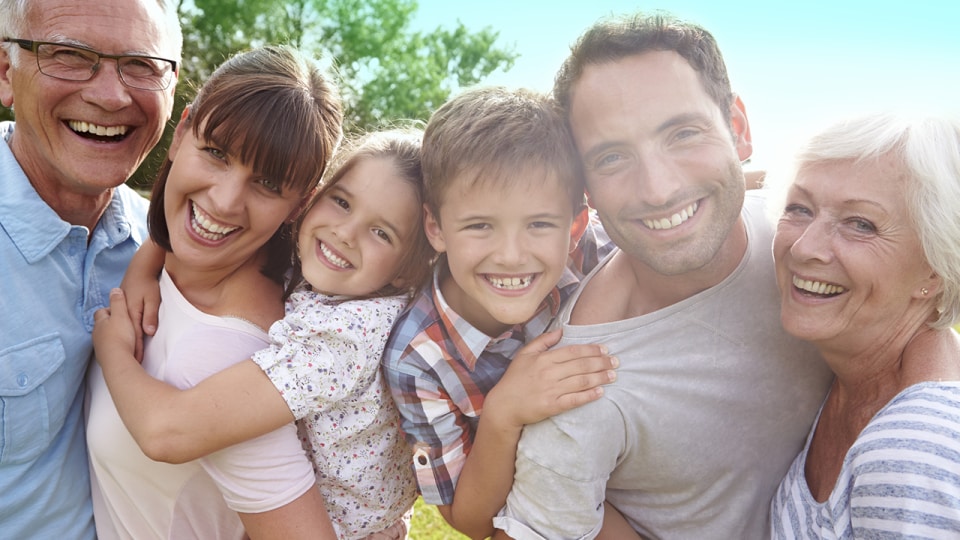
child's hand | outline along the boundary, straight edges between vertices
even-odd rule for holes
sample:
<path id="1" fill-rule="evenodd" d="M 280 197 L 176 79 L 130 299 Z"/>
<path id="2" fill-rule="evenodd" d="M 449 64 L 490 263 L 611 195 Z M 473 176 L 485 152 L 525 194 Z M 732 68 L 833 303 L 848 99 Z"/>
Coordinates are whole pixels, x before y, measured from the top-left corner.
<path id="1" fill-rule="evenodd" d="M 483 417 L 493 414 L 498 424 L 506 428 L 519 428 L 595 400 L 604 394 L 602 386 L 617 379 L 615 369 L 619 364 L 617 359 L 608 355 L 605 345 L 570 345 L 552 350 L 548 349 L 559 341 L 562 332 L 558 330 L 541 335 L 518 351 L 504 375 L 486 397 L 484 402 Z"/>
<path id="2" fill-rule="evenodd" d="M 114 358 L 119 358 L 124 356 L 133 357 L 136 340 L 137 332 L 128 314 L 123 290 L 115 288 L 110 292 L 110 307 L 97 310 L 94 315 L 95 326 L 92 334 L 94 346 L 97 352 L 95 356 L 98 362 L 102 365 Z"/>
<path id="3" fill-rule="evenodd" d="M 136 329 L 134 354 L 138 361 L 142 361 L 143 334 L 151 336 L 155 334 L 158 322 L 158 313 L 160 301 L 160 293 L 158 281 L 158 276 L 163 264 L 165 252 L 151 241 L 146 241 L 134 256 L 120 285 L 126 297 L 126 305 L 132 324 Z"/>

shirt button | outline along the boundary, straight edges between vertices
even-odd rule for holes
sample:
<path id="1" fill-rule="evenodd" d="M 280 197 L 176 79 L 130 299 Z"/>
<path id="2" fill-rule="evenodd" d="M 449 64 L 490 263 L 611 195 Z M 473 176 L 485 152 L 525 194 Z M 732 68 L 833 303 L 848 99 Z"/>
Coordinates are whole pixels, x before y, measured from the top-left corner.
<path id="1" fill-rule="evenodd" d="M 17 377 L 17 382 L 18 386 L 22 388 L 26 387 L 29 381 L 29 376 L 25 373 L 19 373 Z"/>

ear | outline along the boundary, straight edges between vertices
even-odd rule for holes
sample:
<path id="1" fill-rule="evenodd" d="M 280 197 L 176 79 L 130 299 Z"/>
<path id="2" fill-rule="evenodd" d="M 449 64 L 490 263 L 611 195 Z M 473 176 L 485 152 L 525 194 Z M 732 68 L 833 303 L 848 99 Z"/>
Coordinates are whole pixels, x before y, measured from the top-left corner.
<path id="1" fill-rule="evenodd" d="M 573 252 L 576 248 L 586 229 L 590 221 L 589 210 L 588 206 L 583 206 L 574 218 L 570 231 L 570 237 L 569 252 Z"/>
<path id="2" fill-rule="evenodd" d="M 935 298 L 942 292 L 942 280 L 938 274 L 931 273 L 928 277 L 922 280 L 915 289 L 912 295 L 915 298 L 923 300 L 927 300 Z"/>
<path id="3" fill-rule="evenodd" d="M 168 159 L 173 161 L 186 132 L 190 128 L 189 113 L 190 109 L 188 105 L 182 112 L 180 120 L 177 124 L 168 152 Z"/>
<path id="4" fill-rule="evenodd" d="M 735 95 L 730 109 L 731 125 L 731 130 L 735 138 L 735 147 L 740 160 L 742 162 L 748 159 L 752 154 L 752 141 L 749 124 L 744 106 L 740 97 Z"/>
<path id="5" fill-rule="evenodd" d="M 6 47 L 0 47 L 0 103 L 5 107 L 12 107 L 14 99 L 11 76 L 12 64 Z"/>
<path id="6" fill-rule="evenodd" d="M 444 253 L 446 250 L 444 237 L 441 226 L 439 222 L 439 217 L 434 214 L 426 203 L 424 206 L 424 231 L 431 245 L 437 253 Z"/>

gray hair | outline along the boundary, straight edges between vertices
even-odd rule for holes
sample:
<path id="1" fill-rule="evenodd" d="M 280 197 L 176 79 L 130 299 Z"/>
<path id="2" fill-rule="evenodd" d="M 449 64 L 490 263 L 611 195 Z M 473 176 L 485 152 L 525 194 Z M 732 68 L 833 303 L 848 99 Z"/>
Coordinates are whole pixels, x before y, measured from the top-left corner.
<path id="1" fill-rule="evenodd" d="M 960 210 L 956 205 L 960 198 L 960 117 L 914 115 L 890 113 L 879 113 L 840 122 L 811 138 L 798 153 L 791 173 L 784 177 L 791 179 L 805 169 L 827 162 L 851 160 L 855 162 L 891 155 L 907 180 L 905 193 L 909 216 L 918 233 L 925 258 L 942 282 L 942 289 L 938 303 L 939 316 L 931 327 L 942 329 L 956 324 L 960 315 Z"/>
<path id="2" fill-rule="evenodd" d="M 0 38 L 23 38 L 27 28 L 27 18 L 30 0 L 0 0 Z M 175 57 L 170 59 L 179 62 L 181 58 L 183 38 L 181 26 L 177 9 L 177 3 L 172 0 L 155 0 L 163 12 L 165 25 L 174 48 L 173 52 Z M 20 48 L 12 43 L 0 43 L 0 45 L 5 46 L 11 62 L 15 67 L 19 57 L 19 53 L 13 53 Z"/>

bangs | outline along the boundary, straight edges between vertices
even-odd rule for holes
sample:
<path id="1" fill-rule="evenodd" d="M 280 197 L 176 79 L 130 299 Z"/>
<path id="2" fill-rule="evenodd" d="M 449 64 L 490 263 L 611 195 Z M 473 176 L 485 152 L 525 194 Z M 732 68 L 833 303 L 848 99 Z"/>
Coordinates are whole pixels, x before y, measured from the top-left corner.
<path id="1" fill-rule="evenodd" d="M 202 138 L 215 142 L 231 156 L 239 157 L 258 174 L 278 182 L 284 191 L 292 190 L 298 193 L 305 193 L 317 185 L 328 159 L 324 134 L 330 130 L 324 128 L 313 99 L 306 88 L 282 86 L 271 77 L 254 75 L 227 83 L 198 105 L 193 126 L 194 132 L 200 137 L 199 128 L 203 127 Z"/>

